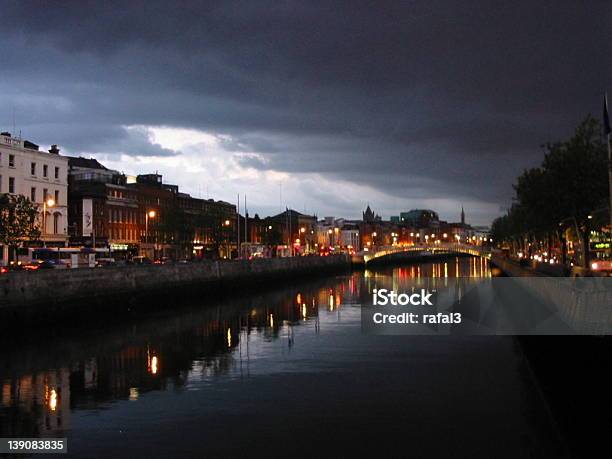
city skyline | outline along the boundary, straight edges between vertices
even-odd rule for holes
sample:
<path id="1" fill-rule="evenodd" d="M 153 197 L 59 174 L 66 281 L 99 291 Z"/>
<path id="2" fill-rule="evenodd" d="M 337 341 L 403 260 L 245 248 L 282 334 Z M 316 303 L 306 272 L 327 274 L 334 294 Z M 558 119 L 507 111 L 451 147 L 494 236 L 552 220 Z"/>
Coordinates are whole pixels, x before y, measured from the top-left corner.
<path id="1" fill-rule="evenodd" d="M 451 2 L 384 4 L 375 9 L 353 2 L 326 9 L 293 2 L 278 4 L 200 3 L 177 10 L 157 1 L 124 5 L 61 2 L 50 9 L 37 8 L 37 2 L 10 3 L 3 9 L 5 39 L 1 46 L 6 65 L 0 80 L 3 108 L 0 112 L 0 128 L 21 134 L 45 148 L 57 143 L 68 156 L 94 156 L 109 167 L 130 174 L 160 172 L 168 183 L 176 183 L 193 196 L 235 201 L 236 193 L 247 194 L 251 212 L 270 216 L 287 207 L 313 214 L 358 218 L 367 203 L 385 218 L 413 208 L 431 208 L 450 221 L 458 221 L 462 204 L 471 223 L 487 226 L 511 204 L 513 180 L 522 170 L 541 162 L 543 143 L 567 137 L 586 113 L 598 114 L 610 62 L 602 58 L 612 50 L 605 34 L 611 11 L 599 4 L 539 6 L 527 2 L 503 9 L 490 4 L 456 5 Z"/>

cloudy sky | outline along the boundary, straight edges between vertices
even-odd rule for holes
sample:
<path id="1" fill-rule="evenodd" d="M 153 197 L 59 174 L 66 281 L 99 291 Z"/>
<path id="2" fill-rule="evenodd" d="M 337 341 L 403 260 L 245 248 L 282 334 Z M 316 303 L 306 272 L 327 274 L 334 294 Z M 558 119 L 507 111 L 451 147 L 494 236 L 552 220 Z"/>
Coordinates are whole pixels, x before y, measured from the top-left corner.
<path id="1" fill-rule="evenodd" d="M 589 112 L 599 117 L 603 90 L 612 88 L 612 7 L 606 1 L 495 1 L 311 2 L 301 1 L 143 2 L 131 0 L 114 4 L 109 1 L 47 2 L 3 1 L 1 6 L 0 129 L 18 132 L 44 147 L 57 142 L 65 154 L 96 157 L 109 167 L 131 174 L 157 172 L 192 195 L 236 202 L 236 193 L 247 194 L 250 213 L 271 214 L 286 206 L 318 215 L 357 217 L 368 203 L 385 218 L 416 206 L 436 209 L 444 219 L 457 220 L 462 204 L 471 223 L 487 224 L 510 203 L 514 176 L 542 159 L 541 143 L 570 136 L 574 126 Z"/>

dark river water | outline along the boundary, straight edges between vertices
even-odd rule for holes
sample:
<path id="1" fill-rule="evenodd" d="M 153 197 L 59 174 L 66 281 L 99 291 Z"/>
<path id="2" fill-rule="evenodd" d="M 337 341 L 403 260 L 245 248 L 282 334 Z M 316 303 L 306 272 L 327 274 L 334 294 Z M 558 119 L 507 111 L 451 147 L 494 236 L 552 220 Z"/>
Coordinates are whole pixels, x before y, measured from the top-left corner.
<path id="1" fill-rule="evenodd" d="M 511 336 L 372 336 L 361 333 L 359 305 L 374 287 L 401 288 L 403 282 L 432 277 L 441 282 L 453 276 L 491 276 L 486 260 L 462 257 L 444 262 L 350 274 L 293 285 L 286 283 L 266 292 L 228 299 L 204 306 L 198 301 L 109 326 L 90 327 L 85 331 L 58 331 L 50 338 L 8 340 L 0 349 L 0 437 L 68 437 L 68 457 L 98 458 L 267 456 L 272 457 L 389 454 L 393 452 L 412 457 L 565 457 L 566 449 L 548 407 L 518 345 Z"/>

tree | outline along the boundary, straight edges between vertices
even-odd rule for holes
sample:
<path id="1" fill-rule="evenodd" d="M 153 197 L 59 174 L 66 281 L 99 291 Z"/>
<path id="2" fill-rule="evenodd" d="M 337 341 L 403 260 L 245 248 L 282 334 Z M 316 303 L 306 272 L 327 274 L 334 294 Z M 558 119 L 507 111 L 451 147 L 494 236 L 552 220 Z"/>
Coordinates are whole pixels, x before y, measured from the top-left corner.
<path id="1" fill-rule="evenodd" d="M 608 189 L 606 148 L 601 135 L 601 127 L 599 121 L 588 115 L 576 129 L 573 137 L 563 142 L 549 143 L 544 145 L 545 157 L 540 167 L 526 170 L 518 178 L 514 187 L 516 194 L 516 203 L 508 213 L 494 222 L 492 231 L 498 242 L 506 241 L 514 243 L 519 239 L 521 249 L 525 251 L 523 245 L 525 238 L 536 243 L 545 239 L 549 253 L 554 238 L 558 239 L 562 248 L 562 262 L 566 262 L 566 244 L 563 226 L 573 226 L 581 240 L 583 249 L 583 266 L 589 266 L 588 254 L 589 216 L 593 211 L 606 204 Z"/>
<path id="2" fill-rule="evenodd" d="M 37 223 L 38 211 L 38 207 L 24 196 L 18 195 L 0 194 L 0 242 L 9 248 L 9 258 L 13 259 L 14 250 L 23 242 L 27 240 L 34 240 L 40 238 L 40 230 Z"/>

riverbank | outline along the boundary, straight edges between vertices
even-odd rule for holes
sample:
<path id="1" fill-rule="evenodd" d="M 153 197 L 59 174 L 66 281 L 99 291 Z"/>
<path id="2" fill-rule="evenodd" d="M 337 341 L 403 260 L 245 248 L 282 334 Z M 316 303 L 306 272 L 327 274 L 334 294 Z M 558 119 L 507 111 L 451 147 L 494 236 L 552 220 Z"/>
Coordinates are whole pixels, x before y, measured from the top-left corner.
<path id="1" fill-rule="evenodd" d="M 592 413 L 599 406 L 608 406 L 611 402 L 604 375 L 612 345 L 611 336 L 516 336 L 515 338 L 532 372 L 539 384 L 544 397 L 548 400 L 551 411 L 573 454 L 578 455 L 584 452 L 585 445 L 592 447 L 603 444 L 609 426 L 592 422 Z M 499 269 L 506 275 L 512 277 L 563 277 L 562 273 L 551 271 L 544 273 L 530 266 L 522 266 L 517 262 L 508 258 L 494 255 L 491 260 L 493 267 Z M 539 292 L 544 299 L 550 296 L 547 292 Z"/>
<path id="2" fill-rule="evenodd" d="M 155 301 L 167 296 L 195 296 L 202 298 L 218 295 L 222 291 L 234 292 L 268 283 L 288 281 L 292 279 L 319 276 L 351 270 L 350 258 L 342 255 L 328 257 L 301 257 L 229 261 L 221 261 L 181 264 L 118 267 L 66 270 L 52 270 L 37 272 L 18 272 L 3 275 L 0 279 L 0 323 L 29 318 L 44 321 L 50 316 L 77 310 L 89 314 L 112 314 L 111 304 L 125 307 L 134 302 L 154 305 Z"/>

